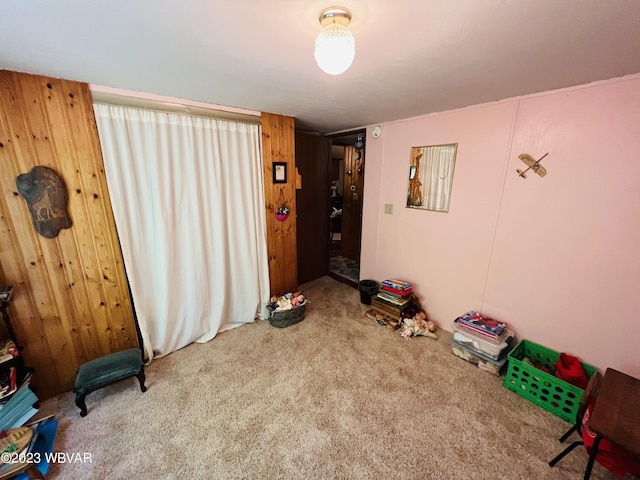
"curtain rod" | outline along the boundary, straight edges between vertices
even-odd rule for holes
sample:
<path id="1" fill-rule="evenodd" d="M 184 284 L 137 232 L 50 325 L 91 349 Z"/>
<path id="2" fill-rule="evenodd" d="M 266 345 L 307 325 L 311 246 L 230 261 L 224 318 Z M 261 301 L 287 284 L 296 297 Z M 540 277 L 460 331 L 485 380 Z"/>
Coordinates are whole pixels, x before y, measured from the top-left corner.
<path id="1" fill-rule="evenodd" d="M 94 85 L 90 85 L 92 100 L 97 103 L 135 107 L 162 111 L 170 113 L 176 113 L 236 121 L 253 124 L 260 124 L 260 112 L 231 107 L 227 107 L 150 94 L 146 94 Z"/>

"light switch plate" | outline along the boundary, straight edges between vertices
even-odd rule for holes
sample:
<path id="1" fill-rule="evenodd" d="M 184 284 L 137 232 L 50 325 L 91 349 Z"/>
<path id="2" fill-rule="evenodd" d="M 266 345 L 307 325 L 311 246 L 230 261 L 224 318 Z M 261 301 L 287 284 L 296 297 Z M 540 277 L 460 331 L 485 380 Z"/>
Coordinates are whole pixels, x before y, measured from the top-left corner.
<path id="1" fill-rule="evenodd" d="M 384 209 L 384 213 L 387 214 L 393 214 L 393 204 L 385 204 Z"/>

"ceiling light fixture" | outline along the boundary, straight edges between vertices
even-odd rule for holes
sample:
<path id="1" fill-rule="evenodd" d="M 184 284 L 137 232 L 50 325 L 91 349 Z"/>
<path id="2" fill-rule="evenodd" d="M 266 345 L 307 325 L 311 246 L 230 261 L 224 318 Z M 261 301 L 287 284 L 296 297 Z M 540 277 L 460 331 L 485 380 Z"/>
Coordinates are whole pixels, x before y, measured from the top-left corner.
<path id="1" fill-rule="evenodd" d="M 338 75 L 346 71 L 351 65 L 355 56 L 355 40 L 348 27 L 352 17 L 350 11 L 342 7 L 331 7 L 321 11 L 319 18 L 322 30 L 316 39 L 315 46 L 315 59 L 319 67 L 325 72 L 332 75 Z"/>

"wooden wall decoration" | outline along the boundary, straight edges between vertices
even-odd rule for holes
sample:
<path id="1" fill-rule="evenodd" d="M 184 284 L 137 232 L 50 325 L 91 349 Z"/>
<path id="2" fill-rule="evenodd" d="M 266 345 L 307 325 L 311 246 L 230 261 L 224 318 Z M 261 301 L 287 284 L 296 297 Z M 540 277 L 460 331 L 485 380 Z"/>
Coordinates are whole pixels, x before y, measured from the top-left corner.
<path id="1" fill-rule="evenodd" d="M 0 245 L 0 284 L 15 285 L 9 310 L 17 338 L 24 348 L 25 362 L 35 368 L 33 382 L 40 400 L 72 389 L 77 368 L 80 364 L 103 355 L 138 346 L 137 336 L 107 185 L 88 84 L 0 70 Z M 55 171 L 63 178 L 68 190 L 68 211 L 74 227 L 60 231 L 56 238 L 44 238 L 33 230 L 30 211 L 16 188 L 16 176 L 42 165 Z"/>
<path id="2" fill-rule="evenodd" d="M 289 174 L 286 183 L 273 183 L 272 167 L 274 163 L 286 163 L 288 172 L 295 172 L 294 127 L 294 118 L 268 113 L 261 113 L 263 159 L 267 230 L 267 242 L 271 295 L 280 295 L 297 290 L 298 286 L 297 277 L 296 206 L 296 176 Z M 279 198 L 283 198 L 289 209 L 289 217 L 283 221 L 277 221 L 276 214 Z"/>
<path id="3" fill-rule="evenodd" d="M 16 180 L 17 189 L 27 203 L 34 227 L 38 233 L 47 238 L 55 238 L 61 229 L 65 229 L 71 227 L 71 221 L 67 209 L 67 192 L 63 180 L 50 167 L 36 166 L 28 173 L 19 175 Z"/>

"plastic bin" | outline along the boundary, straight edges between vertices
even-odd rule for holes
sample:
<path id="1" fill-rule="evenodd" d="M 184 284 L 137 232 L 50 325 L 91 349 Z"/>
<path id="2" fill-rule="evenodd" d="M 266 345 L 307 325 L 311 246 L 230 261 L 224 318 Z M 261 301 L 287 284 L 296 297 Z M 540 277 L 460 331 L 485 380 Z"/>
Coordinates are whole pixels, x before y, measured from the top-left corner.
<path id="1" fill-rule="evenodd" d="M 580 401 L 585 391 L 550 374 L 536 368 L 522 361 L 525 357 L 549 367 L 553 367 L 560 357 L 560 353 L 527 340 L 523 340 L 508 354 L 508 369 L 503 386 L 568 422 L 575 423 Z M 591 377 L 598 369 L 585 363 L 581 363 L 587 376 Z"/>
<path id="2" fill-rule="evenodd" d="M 495 360 L 479 352 L 475 351 L 452 339 L 451 343 L 452 349 L 452 353 L 456 356 L 468 362 L 482 370 L 490 373 L 498 377 L 506 364 L 507 360 L 506 356 L 499 360 Z"/>
<path id="3" fill-rule="evenodd" d="M 359 282 L 360 299 L 362 304 L 371 305 L 371 301 L 372 297 L 376 295 L 379 291 L 379 287 L 378 283 L 374 280 L 363 280 Z"/>
<path id="4" fill-rule="evenodd" d="M 455 341 L 471 350 L 474 350 L 495 360 L 505 357 L 510 348 L 516 346 L 515 338 L 512 330 L 507 328 L 503 340 L 498 343 L 494 343 L 481 335 L 470 332 L 460 327 L 458 323 L 454 321 L 452 325 L 453 337 Z"/>

